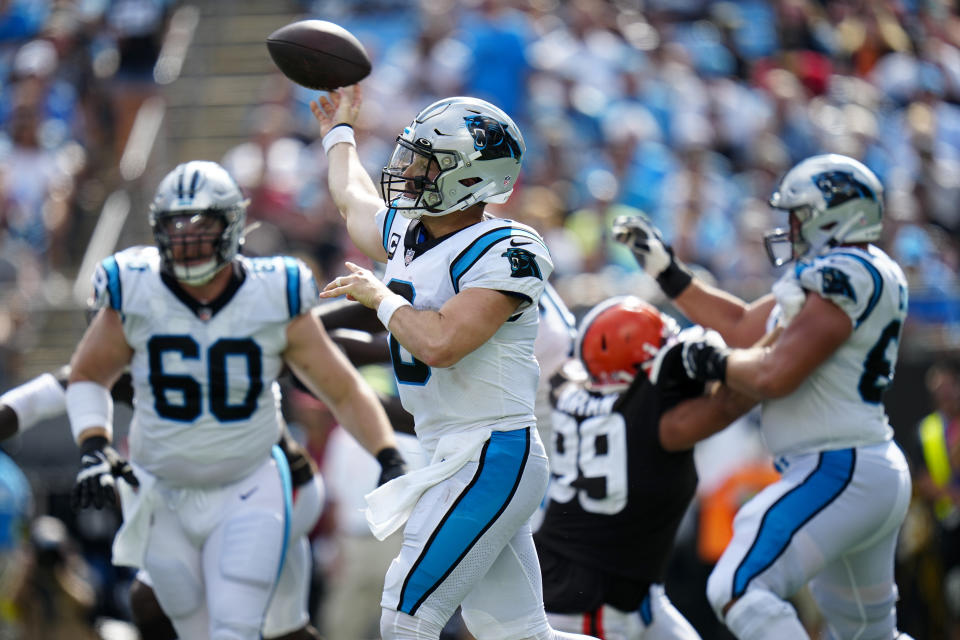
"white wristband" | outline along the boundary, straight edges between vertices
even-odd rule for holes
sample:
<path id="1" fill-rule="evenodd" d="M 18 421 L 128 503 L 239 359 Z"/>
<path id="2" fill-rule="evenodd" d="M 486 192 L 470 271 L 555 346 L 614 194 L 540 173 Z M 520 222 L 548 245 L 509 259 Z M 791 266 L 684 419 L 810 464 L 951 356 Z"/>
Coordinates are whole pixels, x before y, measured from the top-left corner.
<path id="1" fill-rule="evenodd" d="M 389 322 L 396 311 L 403 306 L 412 306 L 410 302 L 398 294 L 390 294 L 383 298 L 377 309 L 377 315 L 384 327 L 389 330 Z"/>
<path id="2" fill-rule="evenodd" d="M 341 123 L 333 127 L 322 139 L 322 147 L 327 155 L 331 148 L 338 143 L 345 142 L 356 148 L 353 126 L 345 123 Z"/>
<path id="3" fill-rule="evenodd" d="M 44 419 L 52 418 L 63 413 L 65 409 L 65 391 L 55 376 L 49 373 L 45 373 L 21 385 L 9 390 L 0 397 L 0 404 L 7 405 L 16 413 L 20 432 L 25 431 Z"/>
<path id="4" fill-rule="evenodd" d="M 66 407 L 74 440 L 79 443 L 79 436 L 89 428 L 100 427 L 106 430 L 108 442 L 112 437 L 113 402 L 109 389 L 98 383 L 85 381 L 71 383 L 66 390 Z"/>

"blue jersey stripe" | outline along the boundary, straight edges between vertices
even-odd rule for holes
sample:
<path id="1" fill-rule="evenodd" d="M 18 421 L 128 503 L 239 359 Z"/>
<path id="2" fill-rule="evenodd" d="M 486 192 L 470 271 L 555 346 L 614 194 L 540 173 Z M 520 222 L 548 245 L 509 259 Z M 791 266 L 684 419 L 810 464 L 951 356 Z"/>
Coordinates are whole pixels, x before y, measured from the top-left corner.
<path id="1" fill-rule="evenodd" d="M 385 251 L 389 252 L 389 233 L 397 213 L 397 209 L 390 207 L 388 209 L 384 219 L 384 223 L 382 233 L 382 243 Z"/>
<path id="2" fill-rule="evenodd" d="M 102 261 L 102 265 L 106 273 L 108 281 L 108 290 L 110 298 L 110 304 L 112 308 L 118 311 L 122 311 L 122 290 L 118 264 L 114 255 L 106 258 Z"/>
<path id="3" fill-rule="evenodd" d="M 865 266 L 873 279 L 874 287 L 873 293 L 869 302 L 865 310 L 858 318 L 855 326 L 859 327 L 866 319 L 876 306 L 881 296 L 883 289 L 883 280 L 877 268 L 869 261 L 863 257 L 854 253 L 842 252 L 837 252 L 830 255 L 841 255 L 854 258 Z"/>
<path id="4" fill-rule="evenodd" d="M 291 318 L 298 316 L 301 311 L 300 286 L 300 271 L 296 260 L 291 257 L 286 256 L 283 258 L 287 279 L 287 293 L 288 311 Z"/>
<path id="5" fill-rule="evenodd" d="M 500 227 L 482 234 L 471 243 L 467 248 L 463 250 L 451 264 L 450 269 L 451 279 L 455 292 L 459 293 L 459 283 L 468 270 L 493 246 L 500 241 L 511 236 L 524 237 L 536 241 L 545 247 L 541 238 L 536 234 L 523 229 L 511 227 Z"/>
<path id="6" fill-rule="evenodd" d="M 272 456 L 277 466 L 280 477 L 284 504 L 284 527 L 283 542 L 278 570 L 277 574 L 278 578 L 283 568 L 287 549 L 289 545 L 290 531 L 292 512 L 292 480 L 288 460 L 279 445 L 272 446 Z"/>
<path id="7" fill-rule="evenodd" d="M 851 481 L 856 459 L 855 449 L 843 449 L 820 453 L 818 466 L 802 483 L 782 496 L 767 510 L 763 517 L 754 542 L 734 573 L 732 597 L 736 598 L 742 596 L 751 580 L 771 566 L 785 550 L 798 530 L 839 496 Z"/>
<path id="8" fill-rule="evenodd" d="M 401 592 L 398 610 L 413 616 L 418 608 L 450 574 L 474 546 L 479 539 L 507 507 L 517 489 L 529 454 L 530 444 L 529 428 L 494 433 L 484 447 L 476 474 L 437 526 L 405 580 Z"/>

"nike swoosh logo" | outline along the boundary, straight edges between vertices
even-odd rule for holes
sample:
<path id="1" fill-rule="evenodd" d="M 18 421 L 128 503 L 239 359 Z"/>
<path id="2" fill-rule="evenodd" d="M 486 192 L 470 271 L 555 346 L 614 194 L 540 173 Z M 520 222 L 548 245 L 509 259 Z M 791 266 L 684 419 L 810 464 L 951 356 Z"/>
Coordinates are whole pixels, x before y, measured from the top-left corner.
<path id="1" fill-rule="evenodd" d="M 533 243 L 530 241 L 519 241 L 516 239 L 511 239 L 510 244 L 512 246 L 516 246 L 514 247 L 528 245 Z"/>
<path id="2" fill-rule="evenodd" d="M 254 493 L 259 489 L 259 486 L 255 486 L 255 487 L 245 493 L 241 493 L 239 497 L 242 501 L 247 499 Z"/>

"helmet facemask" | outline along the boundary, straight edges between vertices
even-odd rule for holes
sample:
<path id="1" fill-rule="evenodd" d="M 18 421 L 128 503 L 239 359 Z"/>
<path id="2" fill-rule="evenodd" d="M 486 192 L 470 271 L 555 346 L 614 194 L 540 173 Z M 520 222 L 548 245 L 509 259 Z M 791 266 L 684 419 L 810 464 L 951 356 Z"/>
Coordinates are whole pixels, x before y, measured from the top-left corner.
<path id="1" fill-rule="evenodd" d="M 196 286 L 207 283 L 236 255 L 236 251 L 231 252 L 234 229 L 227 221 L 227 216 L 218 211 L 178 211 L 165 213 L 155 217 L 154 236 L 161 254 L 164 270 L 181 282 Z"/>
<path id="2" fill-rule="evenodd" d="M 771 262 L 776 268 L 791 261 L 800 259 L 810 251 L 812 245 L 803 237 L 803 226 L 814 215 L 810 206 L 802 206 L 788 211 L 789 227 L 785 228 L 779 227 L 765 234 L 763 239 L 766 251 Z"/>
<path id="3" fill-rule="evenodd" d="M 438 182 L 443 172 L 448 171 L 457 165 L 456 154 L 449 152 L 433 153 L 429 139 L 421 139 L 414 143 L 398 137 L 396 147 L 387 166 L 382 170 L 381 181 L 381 188 L 384 199 L 394 208 L 402 212 L 420 210 L 427 214 L 437 214 L 441 211 L 436 208 L 443 201 Z"/>

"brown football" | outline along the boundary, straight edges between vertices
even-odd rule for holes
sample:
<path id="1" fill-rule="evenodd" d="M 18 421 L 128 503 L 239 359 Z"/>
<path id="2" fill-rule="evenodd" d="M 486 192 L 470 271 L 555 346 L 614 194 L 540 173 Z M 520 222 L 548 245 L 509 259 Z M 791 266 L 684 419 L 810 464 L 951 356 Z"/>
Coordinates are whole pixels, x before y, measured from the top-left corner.
<path id="1" fill-rule="evenodd" d="M 371 72 L 371 62 L 362 44 L 354 35 L 339 25 L 324 20 L 303 20 L 286 25 L 273 32 L 266 40 L 268 50 L 275 64 L 288 78 L 305 87 L 317 90 L 330 90 L 357 83 Z"/>

